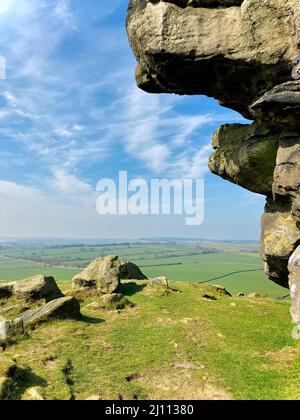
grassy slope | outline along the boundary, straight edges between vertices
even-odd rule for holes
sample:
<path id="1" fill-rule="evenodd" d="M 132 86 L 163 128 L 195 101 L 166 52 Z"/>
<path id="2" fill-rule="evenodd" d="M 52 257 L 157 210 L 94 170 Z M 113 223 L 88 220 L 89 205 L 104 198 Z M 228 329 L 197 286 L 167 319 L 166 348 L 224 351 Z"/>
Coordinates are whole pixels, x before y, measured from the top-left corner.
<path id="1" fill-rule="evenodd" d="M 291 326 L 288 302 L 278 302 L 266 299 L 256 300 L 245 298 L 223 298 L 217 301 L 206 301 L 202 299 L 203 289 L 188 283 L 172 282 L 171 286 L 181 292 L 164 295 L 157 293 L 147 293 L 142 284 L 126 286 L 124 291 L 137 306 L 133 309 L 127 309 L 119 313 L 85 309 L 90 300 L 82 302 L 82 311 L 86 318 L 80 322 L 72 321 L 54 322 L 42 325 L 26 339 L 8 350 L 21 364 L 33 370 L 22 387 L 15 390 L 13 398 L 20 399 L 26 388 L 38 385 L 47 386 L 44 392 L 48 398 L 69 399 L 71 394 L 62 371 L 71 362 L 73 369 L 70 374 L 73 381 L 72 392 L 80 400 L 96 394 L 104 398 L 166 398 L 193 399 L 210 398 L 257 399 L 300 399 L 300 344 L 291 339 Z M 65 282 L 62 287 L 69 288 L 69 283 Z M 132 375 L 133 381 L 125 380 Z"/>

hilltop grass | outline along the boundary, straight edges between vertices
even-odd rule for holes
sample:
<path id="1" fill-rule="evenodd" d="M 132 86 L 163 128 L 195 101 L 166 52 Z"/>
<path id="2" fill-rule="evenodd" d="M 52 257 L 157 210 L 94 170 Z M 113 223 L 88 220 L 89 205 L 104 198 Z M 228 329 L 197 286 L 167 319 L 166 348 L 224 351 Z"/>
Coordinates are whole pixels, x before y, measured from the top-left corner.
<path id="1" fill-rule="evenodd" d="M 137 306 L 117 312 L 90 309 L 86 306 L 96 299 L 89 298 L 81 302 L 83 321 L 55 321 L 41 325 L 26 338 L 8 349 L 6 353 L 14 358 L 28 370 L 21 386 L 14 389 L 11 399 L 24 399 L 26 389 L 39 385 L 46 399 L 85 399 L 96 395 L 104 399 L 273 399 L 300 399 L 300 344 L 291 338 L 292 325 L 289 314 L 289 302 L 279 302 L 268 299 L 228 298 L 218 296 L 218 301 L 203 300 L 203 293 L 212 294 L 208 286 L 197 286 L 182 282 L 171 282 L 172 293 L 149 290 L 143 281 L 137 284 L 129 283 L 124 286 L 124 294 Z M 69 282 L 63 282 L 63 289 L 69 289 Z"/>

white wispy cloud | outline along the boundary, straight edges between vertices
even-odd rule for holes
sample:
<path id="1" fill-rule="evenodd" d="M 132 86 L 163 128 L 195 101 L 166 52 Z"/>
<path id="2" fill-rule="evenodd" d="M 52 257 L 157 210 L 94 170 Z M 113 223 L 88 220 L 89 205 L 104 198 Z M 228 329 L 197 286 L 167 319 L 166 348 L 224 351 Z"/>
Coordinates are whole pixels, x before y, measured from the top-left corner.
<path id="1" fill-rule="evenodd" d="M 182 112 L 183 105 L 188 103 L 189 99 L 172 95 L 150 95 L 138 90 L 134 80 L 135 61 L 131 54 L 123 25 L 112 26 L 107 22 L 103 23 L 106 17 L 114 13 L 124 0 L 76 2 L 65 0 L 1 0 L 0 5 L 0 53 L 7 58 L 7 80 L 1 81 L 0 102 L 0 140 L 2 163 L 1 179 L 14 179 L 15 182 L 0 181 L 0 209 L 3 220 L 7 220 L 12 230 L 18 218 L 23 219 L 20 210 L 23 206 L 28 221 L 46 223 L 46 215 L 40 216 L 34 211 L 30 217 L 30 209 L 41 208 L 48 216 L 54 229 L 53 215 L 66 223 L 72 219 L 71 211 L 72 207 L 78 217 L 74 226 L 78 225 L 79 216 L 84 217 L 87 207 L 89 220 L 95 220 L 91 216 L 95 211 L 93 190 L 96 184 L 96 178 L 113 176 L 113 170 L 123 169 L 140 176 L 203 177 L 207 171 L 207 157 L 210 152 L 210 140 L 205 132 L 226 120 L 234 118 L 232 113 L 222 110 L 212 113 Z"/>
<path id="2" fill-rule="evenodd" d="M 55 169 L 53 172 L 54 178 L 52 182 L 53 189 L 60 193 L 73 195 L 90 194 L 93 190 L 91 186 L 74 175 L 68 173 L 64 170 L 60 169 Z"/>

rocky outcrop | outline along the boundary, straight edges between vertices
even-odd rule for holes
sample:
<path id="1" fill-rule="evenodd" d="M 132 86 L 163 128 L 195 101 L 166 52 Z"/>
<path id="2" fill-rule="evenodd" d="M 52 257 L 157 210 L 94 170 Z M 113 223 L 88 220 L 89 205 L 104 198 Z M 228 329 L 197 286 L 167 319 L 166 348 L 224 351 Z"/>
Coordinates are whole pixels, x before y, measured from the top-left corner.
<path id="1" fill-rule="evenodd" d="M 0 285 L 0 299 L 14 297 L 21 300 L 31 300 L 33 301 L 44 300 L 47 302 L 64 296 L 58 287 L 56 282 L 53 277 L 41 275 L 37 275 L 26 279 L 2 285 Z"/>
<path id="2" fill-rule="evenodd" d="M 234 124 L 221 126 L 214 135 L 213 140 L 213 146 L 216 151 L 211 157 L 209 161 L 209 167 L 212 172 L 231 182 L 239 185 L 251 191 L 272 197 L 272 192 L 274 172 L 276 165 L 276 159 L 279 142 L 280 130 L 265 127 L 261 127 L 255 124 L 249 125 Z"/>
<path id="3" fill-rule="evenodd" d="M 284 0 L 200 1 L 132 0 L 130 3 L 127 24 L 130 43 L 138 60 L 137 81 L 140 87 L 149 92 L 163 92 L 185 94 L 202 94 L 216 98 L 223 105 L 236 110 L 248 117 L 251 115 L 248 108 L 256 99 L 275 86 L 290 80 L 293 66 L 292 60 L 299 52 L 300 13 L 298 0 Z"/>
<path id="4" fill-rule="evenodd" d="M 63 297 L 62 293 L 58 287 L 54 278 L 47 276 L 39 275 L 27 279 L 15 282 L 13 288 L 13 295 L 19 299 L 32 300 L 41 300 L 43 299 L 47 302 Z"/>
<path id="5" fill-rule="evenodd" d="M 79 319 L 81 315 L 79 302 L 73 297 L 65 297 L 57 285 L 53 277 L 39 275 L 23 280 L 14 282 L 0 287 L 3 292 L 0 296 L 1 303 L 0 320 L 0 342 L 6 342 L 11 341 L 25 333 L 27 329 L 49 319 Z M 17 302 L 17 304 L 11 304 Z"/>
<path id="6" fill-rule="evenodd" d="M 73 278 L 73 291 L 78 292 L 92 290 L 96 290 L 101 294 L 111 294 L 117 292 L 120 286 L 121 280 L 143 280 L 147 279 L 137 266 L 129 262 L 123 262 L 116 256 L 106 256 L 108 257 L 99 258 L 91 262 L 87 268 Z"/>
<path id="7" fill-rule="evenodd" d="M 75 298 L 71 297 L 64 297 L 62 298 L 56 299 L 46 304 L 41 307 L 24 312 L 17 320 L 21 320 L 25 328 L 35 325 L 43 321 L 48 320 L 52 318 L 59 319 L 79 319 L 81 315 L 80 312 L 80 304 Z"/>
<path id="8" fill-rule="evenodd" d="M 266 266 L 266 272 L 270 279 L 285 287 L 298 285 L 296 290 L 300 289 L 300 274 L 297 267 L 300 239 L 300 68 L 300 11 L 299 0 L 249 0 L 239 1 L 231 0 L 130 0 L 127 24 L 129 39 L 138 62 L 136 76 L 139 87 L 150 93 L 203 94 L 217 99 L 220 104 L 237 111 L 247 118 L 256 121 L 251 125 L 226 125 L 217 130 L 213 142 L 215 151 L 210 159 L 209 166 L 212 172 L 249 190 L 267 196 L 267 203 L 262 222 L 261 252 Z M 294 319 L 298 310 L 300 320 L 300 307 L 295 300 L 298 292 L 292 292 Z"/>

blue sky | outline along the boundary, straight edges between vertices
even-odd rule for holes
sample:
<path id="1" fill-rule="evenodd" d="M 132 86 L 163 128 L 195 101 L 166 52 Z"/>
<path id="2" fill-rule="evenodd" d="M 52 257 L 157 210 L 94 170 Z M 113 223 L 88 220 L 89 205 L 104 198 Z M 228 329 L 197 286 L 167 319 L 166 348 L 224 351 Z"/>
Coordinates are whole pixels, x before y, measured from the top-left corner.
<path id="1" fill-rule="evenodd" d="M 136 87 L 134 77 L 135 60 L 128 44 L 125 28 L 127 0 L 0 0 L 0 54 L 7 59 L 7 79 L 0 82 L 0 237 L 51 237 L 130 238 L 154 236 L 175 236 L 241 239 L 259 239 L 259 219 L 263 210 L 264 198 L 247 192 L 208 173 L 206 160 L 211 152 L 211 135 L 221 123 L 244 121 L 239 115 L 218 105 L 214 100 L 203 97 L 181 97 L 173 95 L 152 95 L 141 92 Z M 99 216 L 96 212 L 96 183 L 101 178 L 117 178 L 119 170 L 127 170 L 130 177 L 159 178 L 205 177 L 206 193 L 204 225 L 196 227 L 186 227 L 181 216 Z"/>

